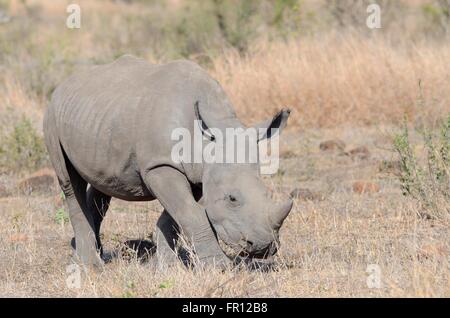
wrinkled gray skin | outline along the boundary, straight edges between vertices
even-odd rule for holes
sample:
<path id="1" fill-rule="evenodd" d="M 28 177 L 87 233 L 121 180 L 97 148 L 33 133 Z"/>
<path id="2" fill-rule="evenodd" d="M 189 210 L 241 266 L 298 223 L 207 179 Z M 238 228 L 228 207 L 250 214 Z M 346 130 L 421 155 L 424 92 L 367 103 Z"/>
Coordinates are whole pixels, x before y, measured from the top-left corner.
<path id="1" fill-rule="evenodd" d="M 170 139 L 174 128 L 185 127 L 193 132 L 195 119 L 203 119 L 203 133 L 208 137 L 209 128 L 243 127 L 220 85 L 195 63 L 184 61 L 177 61 L 162 65 L 152 65 L 144 60 L 127 55 L 110 64 L 97 66 L 86 72 L 72 76 L 56 88 L 44 119 L 45 139 L 51 161 L 66 199 L 75 236 L 76 255 L 83 264 L 103 265 L 101 244 L 99 234 L 100 226 L 112 197 L 130 201 L 145 201 L 158 199 L 165 209 L 157 223 L 157 247 L 159 259 L 172 261 L 175 257 L 173 252 L 177 231 L 181 230 L 192 244 L 201 263 L 227 266 L 231 262 L 219 246 L 217 236 L 231 246 L 238 247 L 250 255 L 274 254 L 280 226 L 292 207 L 291 200 L 279 205 L 272 202 L 266 189 L 259 177 L 258 164 L 210 164 L 174 163 L 171 158 L 172 147 L 176 141 Z M 259 127 L 278 129 L 285 127 L 289 111 L 281 111 L 272 119 Z"/>

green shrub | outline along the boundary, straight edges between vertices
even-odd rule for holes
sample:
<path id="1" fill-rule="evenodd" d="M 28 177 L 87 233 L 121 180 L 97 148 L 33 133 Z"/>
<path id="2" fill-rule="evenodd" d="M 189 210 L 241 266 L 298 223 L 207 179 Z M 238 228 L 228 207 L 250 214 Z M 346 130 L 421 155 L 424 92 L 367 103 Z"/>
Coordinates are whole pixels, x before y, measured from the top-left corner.
<path id="1" fill-rule="evenodd" d="M 55 222 L 62 225 L 67 224 L 69 221 L 69 216 L 65 209 L 62 207 L 57 209 L 54 218 Z"/>
<path id="2" fill-rule="evenodd" d="M 424 160 L 420 161 L 415 154 L 413 146 L 410 141 L 406 117 L 401 132 L 395 136 L 394 142 L 394 146 L 400 158 L 401 164 L 401 172 L 400 179 L 402 188 L 404 195 L 410 195 L 419 201 L 424 209 L 420 216 L 430 218 L 448 219 L 450 212 L 450 114 L 446 120 L 438 131 L 433 131 L 425 127 L 420 129 L 420 133 L 423 138 L 425 154 Z"/>
<path id="3" fill-rule="evenodd" d="M 27 118 L 23 117 L 14 127 L 14 129 L 9 133 L 1 137 L 0 150 L 0 171 L 10 171 L 14 172 L 25 171 L 30 171 L 38 169 L 46 165 L 48 161 L 47 153 L 43 138 L 40 136 Z"/>
<path id="4" fill-rule="evenodd" d="M 435 35 L 437 33 L 448 34 L 450 31 L 450 1 L 446 0 L 436 0 L 433 2 L 424 4 L 422 7 L 423 12 L 429 24 L 429 28 L 434 31 Z"/>

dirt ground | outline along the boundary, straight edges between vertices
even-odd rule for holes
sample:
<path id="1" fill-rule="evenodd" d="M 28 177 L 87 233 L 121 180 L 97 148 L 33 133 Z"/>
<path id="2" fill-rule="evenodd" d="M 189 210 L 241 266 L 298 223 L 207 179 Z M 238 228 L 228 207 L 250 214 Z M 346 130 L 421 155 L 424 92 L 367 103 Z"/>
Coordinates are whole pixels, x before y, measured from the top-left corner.
<path id="1" fill-rule="evenodd" d="M 392 148 L 391 128 L 349 128 L 330 130 L 309 130 L 284 136 L 281 148 L 280 170 L 277 175 L 265 178 L 276 194 L 287 194 L 297 188 L 294 208 L 281 230 L 281 247 L 276 258 L 277 270 L 265 273 L 244 271 L 190 271 L 179 265 L 162 272 L 157 269 L 152 260 L 142 260 L 132 256 L 115 258 L 101 271 L 82 271 L 80 286 L 72 285 L 71 248 L 69 244 L 73 230 L 58 198 L 59 191 L 56 187 L 52 193 L 24 195 L 16 191 L 0 200 L 0 295 L 24 297 L 34 296 L 41 297 L 252 297 L 407 297 L 450 296 L 449 259 L 449 227 L 439 221 L 422 219 L 417 216 L 421 207 L 412 199 L 402 195 L 397 176 L 396 155 Z M 103 226 L 103 241 L 107 250 L 117 250 L 126 240 L 149 238 L 162 208 L 157 202 L 129 203 L 114 199 Z M 320 142 L 339 139 L 345 143 L 345 147 L 325 150 L 320 148 Z M 2 176 L 2 183 L 7 189 L 15 184 L 13 177 Z"/>

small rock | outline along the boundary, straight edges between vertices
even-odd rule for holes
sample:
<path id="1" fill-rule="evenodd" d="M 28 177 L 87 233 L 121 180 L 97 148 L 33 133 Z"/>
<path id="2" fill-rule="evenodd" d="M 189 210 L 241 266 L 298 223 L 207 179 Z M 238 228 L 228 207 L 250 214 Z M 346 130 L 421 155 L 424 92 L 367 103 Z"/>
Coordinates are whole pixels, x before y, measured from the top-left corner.
<path id="1" fill-rule="evenodd" d="M 363 160 L 367 159 L 370 157 L 370 153 L 367 147 L 365 146 L 359 146 L 349 151 L 348 154 L 353 158 L 357 158 Z"/>
<path id="2" fill-rule="evenodd" d="M 319 146 L 320 150 L 325 151 L 344 151 L 346 145 L 345 144 L 342 140 L 336 139 L 332 139 L 334 140 L 329 140 L 321 142 Z"/>
<path id="3" fill-rule="evenodd" d="M 37 193 L 42 193 L 51 192 L 54 188 L 56 184 L 56 178 L 55 174 L 52 170 L 48 169 L 41 169 L 21 180 L 18 184 L 18 189 L 26 194 Z"/>
<path id="4" fill-rule="evenodd" d="M 290 197 L 293 199 L 306 200 L 304 201 L 311 200 L 318 200 L 322 197 L 316 193 L 313 193 L 313 192 L 306 188 L 296 188 L 290 192 Z"/>
<path id="5" fill-rule="evenodd" d="M 358 181 L 353 184 L 353 191 L 357 193 L 375 193 L 380 191 L 380 187 L 378 184 L 371 182 L 362 181 Z"/>
<path id="6" fill-rule="evenodd" d="M 442 257 L 446 257 L 450 254 L 448 250 L 445 246 L 436 244 L 425 244 L 420 247 L 418 255 L 420 257 L 429 258 L 435 256 Z"/>
<path id="7" fill-rule="evenodd" d="M 292 158 L 296 157 L 296 154 L 291 150 L 282 150 L 280 153 L 280 157 L 282 158 L 289 159 L 287 158 Z"/>
<path id="8" fill-rule="evenodd" d="M 8 197 L 10 194 L 10 193 L 5 186 L 1 185 L 0 186 L 0 198 L 4 197 Z"/>
<path id="9" fill-rule="evenodd" d="M 23 242 L 28 240 L 28 239 L 27 235 L 20 233 L 15 233 L 17 234 L 12 234 L 9 238 L 10 242 Z"/>
<path id="10" fill-rule="evenodd" d="M 395 161 L 390 161 L 384 160 L 379 164 L 378 169 L 379 173 L 380 172 L 392 174 L 397 176 L 401 175 L 402 167 L 402 166 L 401 162 L 397 160 Z"/>

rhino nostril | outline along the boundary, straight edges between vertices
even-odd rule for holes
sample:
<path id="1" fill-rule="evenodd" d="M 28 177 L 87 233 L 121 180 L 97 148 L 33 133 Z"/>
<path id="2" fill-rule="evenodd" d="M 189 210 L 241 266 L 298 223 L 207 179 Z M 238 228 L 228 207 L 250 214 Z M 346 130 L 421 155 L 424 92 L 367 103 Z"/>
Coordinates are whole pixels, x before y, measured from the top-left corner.
<path id="1" fill-rule="evenodd" d="M 246 242 L 246 246 L 247 250 L 250 250 L 253 246 L 253 242 L 248 240 Z"/>

